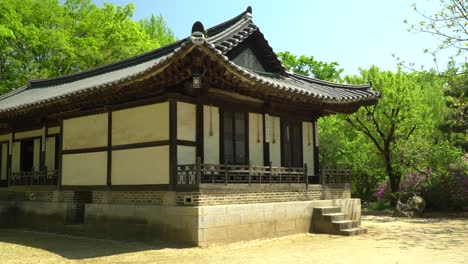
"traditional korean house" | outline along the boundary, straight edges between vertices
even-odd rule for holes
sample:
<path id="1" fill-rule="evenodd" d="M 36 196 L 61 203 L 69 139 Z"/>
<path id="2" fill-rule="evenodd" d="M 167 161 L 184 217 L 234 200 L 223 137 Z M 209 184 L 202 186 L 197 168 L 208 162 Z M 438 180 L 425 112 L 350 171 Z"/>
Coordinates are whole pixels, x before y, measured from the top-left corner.
<path id="1" fill-rule="evenodd" d="M 5 226 L 34 228 L 41 230 L 84 234 L 102 237 L 151 240 L 164 239 L 190 242 L 197 245 L 283 235 L 311 231 L 350 235 L 365 232 L 360 226 L 360 200 L 350 198 L 349 173 L 343 172 L 326 173 L 318 168 L 317 120 L 323 116 L 339 113 L 353 113 L 363 106 L 376 104 L 380 95 L 368 85 L 352 85 L 327 82 L 289 72 L 282 65 L 258 27 L 252 20 L 252 9 L 248 9 L 236 17 L 206 30 L 200 22 L 193 24 L 192 35 L 174 43 L 128 59 L 87 71 L 43 80 L 31 80 L 26 85 L 0 97 L 0 223 Z"/>

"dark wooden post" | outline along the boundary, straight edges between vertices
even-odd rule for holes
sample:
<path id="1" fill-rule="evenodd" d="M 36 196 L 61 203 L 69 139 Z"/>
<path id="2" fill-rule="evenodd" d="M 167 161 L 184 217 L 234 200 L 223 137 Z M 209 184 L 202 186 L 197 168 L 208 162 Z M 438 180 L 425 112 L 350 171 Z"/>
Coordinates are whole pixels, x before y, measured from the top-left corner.
<path id="1" fill-rule="evenodd" d="M 201 157 L 199 156 L 197 156 L 196 161 L 196 173 L 195 184 L 199 184 L 200 183 L 201 175 Z"/>
<path id="2" fill-rule="evenodd" d="M 308 188 L 308 172 L 307 163 L 304 163 L 304 175 L 306 187 L 307 190 Z"/>
<path id="3" fill-rule="evenodd" d="M 269 184 L 271 184 L 273 170 L 272 169 L 272 163 L 270 160 L 269 165 Z"/>
<path id="4" fill-rule="evenodd" d="M 262 184 L 262 178 L 266 170 L 266 167 L 264 166 L 263 165 L 258 173 L 259 180 L 259 184 Z"/>
<path id="5" fill-rule="evenodd" d="M 248 185 L 251 185 L 251 181 L 252 167 L 250 159 L 248 162 L 249 169 L 248 170 Z"/>
<path id="6" fill-rule="evenodd" d="M 226 161 L 225 160 L 224 167 L 224 177 L 225 185 L 229 184 L 228 183 L 228 166 Z"/>
<path id="7" fill-rule="evenodd" d="M 297 180 L 297 184 L 301 183 L 300 182 L 300 177 L 299 173 L 296 174 Z"/>
<path id="8" fill-rule="evenodd" d="M 282 172 L 283 168 L 281 166 L 278 171 L 279 171 L 279 182 L 281 185 L 282 181 Z"/>

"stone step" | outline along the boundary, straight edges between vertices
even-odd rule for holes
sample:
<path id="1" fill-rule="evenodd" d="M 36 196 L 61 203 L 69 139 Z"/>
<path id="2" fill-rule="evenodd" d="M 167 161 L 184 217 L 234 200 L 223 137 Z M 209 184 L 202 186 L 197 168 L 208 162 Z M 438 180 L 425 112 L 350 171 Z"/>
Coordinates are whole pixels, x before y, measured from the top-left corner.
<path id="1" fill-rule="evenodd" d="M 358 227 L 356 228 L 344 229 L 339 232 L 340 235 L 349 236 L 357 235 L 366 234 L 368 230 L 366 229 L 368 228 Z"/>
<path id="2" fill-rule="evenodd" d="M 359 222 L 354 220 L 342 220 L 340 221 L 333 221 L 332 223 L 336 228 L 338 230 L 345 230 L 349 229 L 358 228 L 359 226 Z"/>
<path id="3" fill-rule="evenodd" d="M 330 222 L 341 221 L 346 220 L 347 213 L 330 213 L 328 214 L 324 214 L 322 215 L 325 220 Z"/>
<path id="4" fill-rule="evenodd" d="M 333 206 L 329 206 L 327 207 L 314 207 L 313 210 L 314 210 L 313 213 L 318 213 L 322 215 L 327 214 L 336 213 L 340 213 L 341 211 L 341 207 Z"/>

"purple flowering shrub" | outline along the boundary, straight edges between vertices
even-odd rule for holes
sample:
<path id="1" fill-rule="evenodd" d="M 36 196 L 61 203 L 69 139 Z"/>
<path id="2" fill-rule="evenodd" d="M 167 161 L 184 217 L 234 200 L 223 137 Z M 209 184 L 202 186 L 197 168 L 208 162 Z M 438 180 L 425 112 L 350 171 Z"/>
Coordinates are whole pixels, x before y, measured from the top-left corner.
<path id="1" fill-rule="evenodd" d="M 462 192 L 466 200 L 467 199 L 468 201 L 468 175 L 460 175 L 458 176 L 460 184 L 460 185 L 462 189 Z"/>
<path id="2" fill-rule="evenodd" d="M 427 183 L 431 178 L 432 173 L 431 169 L 426 169 L 418 173 L 408 173 L 401 183 L 399 189 L 400 195 L 403 194 L 408 195 L 415 194 L 420 195 L 427 191 Z M 378 201 L 387 200 L 391 198 L 390 183 L 387 179 L 387 181 L 379 186 L 377 190 L 374 194 Z"/>
<path id="3" fill-rule="evenodd" d="M 428 205 L 428 208 L 440 210 L 460 210 L 468 206 L 468 173 L 464 170 L 453 170 L 448 173 L 434 174 L 431 169 L 426 169 L 416 173 L 415 172 L 409 173 L 404 177 L 400 185 L 398 196 L 404 199 L 415 194 L 423 197 L 426 201 Z M 379 202 L 385 202 L 394 197 L 390 190 L 390 183 L 388 180 L 380 185 L 374 195 Z"/>
<path id="4" fill-rule="evenodd" d="M 385 198 L 389 196 L 390 190 L 390 181 L 387 180 L 386 183 L 382 183 L 378 188 L 374 195 L 377 199 L 378 201 L 382 201 Z"/>

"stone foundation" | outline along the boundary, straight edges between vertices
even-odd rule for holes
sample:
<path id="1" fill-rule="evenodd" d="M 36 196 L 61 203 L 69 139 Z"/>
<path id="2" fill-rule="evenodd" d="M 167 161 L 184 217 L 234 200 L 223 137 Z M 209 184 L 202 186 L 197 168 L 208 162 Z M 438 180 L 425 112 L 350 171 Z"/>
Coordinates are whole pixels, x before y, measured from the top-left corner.
<path id="1" fill-rule="evenodd" d="M 103 204 L 86 204 L 85 227 L 86 233 L 96 237 L 112 239 L 131 240 L 135 240 L 151 242 L 151 241 L 160 240 L 184 242 L 194 245 L 198 245 L 198 220 L 200 208 L 194 207 L 161 206 L 145 205 L 125 205 Z"/>
<path id="2" fill-rule="evenodd" d="M 79 216 L 77 209 L 77 202 L 74 191 L 18 191 L 0 192 L 0 227 L 24 227 L 44 231 L 69 233 L 102 238 L 148 241 L 161 240 L 187 242 L 193 245 L 206 245 L 214 243 L 226 243 L 243 240 L 281 236 L 296 233 L 304 233 L 309 232 L 314 207 L 340 205 L 352 220 L 360 220 L 360 199 L 350 199 L 350 188 L 331 186 L 312 185 L 305 189 L 297 189 L 293 186 L 282 191 L 277 191 L 261 187 L 249 192 L 244 190 L 230 189 L 214 191 L 203 190 L 196 192 L 144 191 L 91 191 L 92 203 L 85 203 L 84 223 L 76 225 L 75 216 Z"/>
<path id="3" fill-rule="evenodd" d="M 200 206 L 201 212 L 199 219 L 198 234 L 199 232 L 198 245 L 207 245 L 215 243 L 228 243 L 243 240 L 248 240 L 281 236 L 298 233 L 304 233 L 311 232 L 311 223 L 314 207 L 333 206 L 342 206 L 342 212 L 349 215 L 349 220 L 355 220 L 360 221 L 361 217 L 360 210 L 360 199 L 339 199 L 335 200 L 308 201 L 273 203 L 232 205 L 208 206 Z"/>

